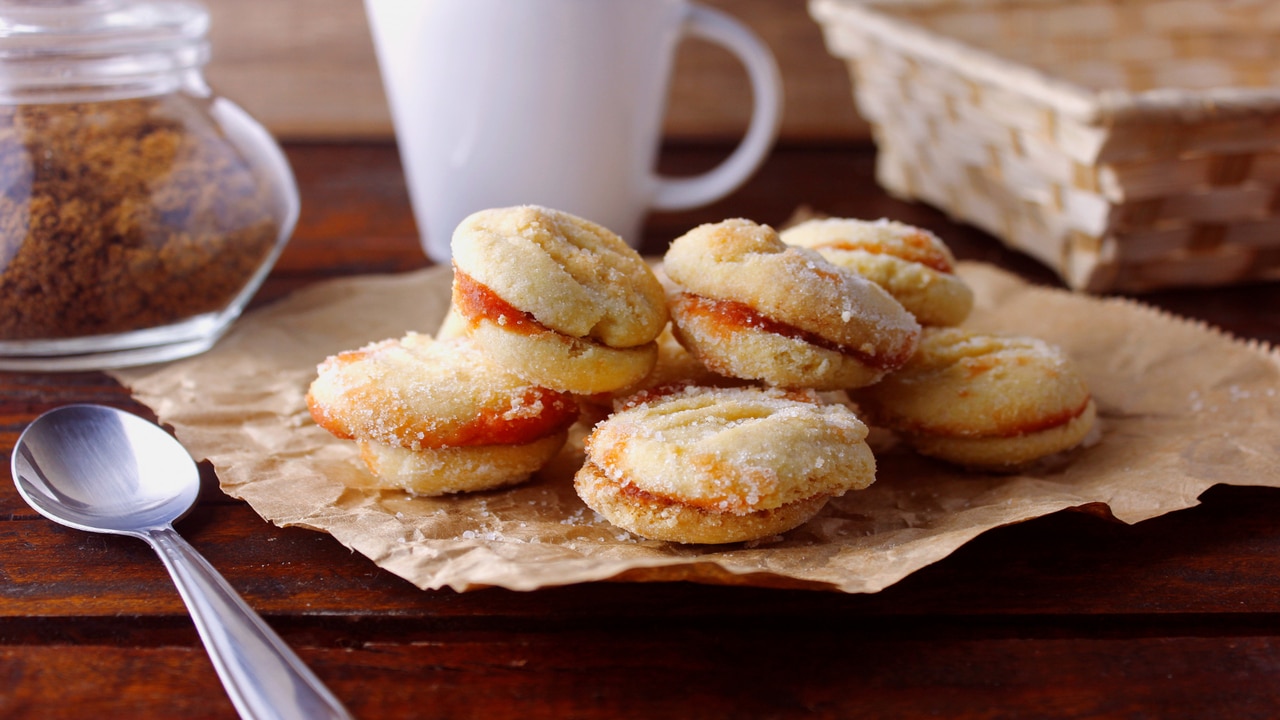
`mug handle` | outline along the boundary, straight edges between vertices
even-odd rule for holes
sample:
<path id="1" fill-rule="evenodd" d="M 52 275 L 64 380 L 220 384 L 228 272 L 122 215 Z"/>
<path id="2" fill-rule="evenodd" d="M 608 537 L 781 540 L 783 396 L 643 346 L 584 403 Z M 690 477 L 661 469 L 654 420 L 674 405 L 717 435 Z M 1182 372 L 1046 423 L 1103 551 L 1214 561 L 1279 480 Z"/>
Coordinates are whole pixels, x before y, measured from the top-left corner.
<path id="1" fill-rule="evenodd" d="M 683 32 L 723 46 L 743 63 L 751 82 L 753 97 L 752 116 L 746 134 L 732 153 L 716 167 L 699 175 L 675 178 L 655 175 L 655 190 L 651 206 L 658 210 L 680 210 L 708 204 L 725 196 L 742 185 L 761 164 L 777 135 L 781 118 L 783 94 L 782 83 L 776 60 L 768 48 L 753 31 L 732 16 L 708 7 L 691 4 Z"/>

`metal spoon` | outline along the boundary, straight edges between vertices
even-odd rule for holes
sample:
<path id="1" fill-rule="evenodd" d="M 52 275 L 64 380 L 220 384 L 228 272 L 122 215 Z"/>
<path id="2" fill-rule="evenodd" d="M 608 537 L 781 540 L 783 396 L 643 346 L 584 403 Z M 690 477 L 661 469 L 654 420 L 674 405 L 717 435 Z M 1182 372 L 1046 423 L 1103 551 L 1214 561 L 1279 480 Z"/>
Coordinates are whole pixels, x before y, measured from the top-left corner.
<path id="1" fill-rule="evenodd" d="M 32 422 L 19 437 L 12 458 L 12 474 L 19 493 L 37 511 L 58 523 L 82 530 L 132 536 L 148 542 L 164 562 L 192 616 L 199 633 L 234 706 L 243 718 L 349 718 L 347 711 L 284 641 L 251 609 L 219 573 L 173 529 L 171 524 L 190 510 L 199 493 L 199 471 L 189 454 L 169 433 L 142 418 L 114 408 L 95 405 L 68 405 L 45 413 Z"/>

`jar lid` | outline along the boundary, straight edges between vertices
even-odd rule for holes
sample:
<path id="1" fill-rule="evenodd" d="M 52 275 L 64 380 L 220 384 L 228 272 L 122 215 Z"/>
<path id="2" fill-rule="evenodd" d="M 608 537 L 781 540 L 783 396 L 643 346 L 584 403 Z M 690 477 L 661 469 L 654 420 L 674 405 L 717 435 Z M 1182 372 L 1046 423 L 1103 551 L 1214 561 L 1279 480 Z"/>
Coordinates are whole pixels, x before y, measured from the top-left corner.
<path id="1" fill-rule="evenodd" d="M 52 102 L 137 96 L 171 90 L 181 83 L 182 73 L 202 67 L 208 60 L 208 12 L 202 4 L 189 0 L 0 0 L 0 103 Z"/>

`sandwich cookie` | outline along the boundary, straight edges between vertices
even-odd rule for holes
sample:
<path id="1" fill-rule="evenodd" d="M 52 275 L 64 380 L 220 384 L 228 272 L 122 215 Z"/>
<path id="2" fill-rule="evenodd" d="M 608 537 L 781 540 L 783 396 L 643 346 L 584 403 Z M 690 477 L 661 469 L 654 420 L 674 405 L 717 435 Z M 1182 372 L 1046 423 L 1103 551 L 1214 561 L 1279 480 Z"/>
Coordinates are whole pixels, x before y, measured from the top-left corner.
<path id="1" fill-rule="evenodd" d="M 781 232 L 781 239 L 788 244 L 815 250 L 832 263 L 870 280 L 885 289 L 925 326 L 957 326 L 965 320 L 974 305 L 973 291 L 954 272 L 955 260 L 950 250 L 938 237 L 924 229 L 891 220 L 868 221 L 853 219 L 829 218 L 806 221 Z"/>
<path id="2" fill-rule="evenodd" d="M 785 245 L 773 229 L 741 218 L 701 226 L 674 240 L 665 256 L 663 269 L 675 288 L 669 301 L 676 338 L 713 372 L 782 387 L 832 390 L 870 385 L 907 361 L 914 352 L 921 326 L 888 292 L 872 282 L 833 265 L 812 250 Z"/>
<path id="3" fill-rule="evenodd" d="M 452 238 L 454 273 L 451 312 L 458 315 L 445 323 L 450 335 L 463 331 L 499 364 L 540 386 L 581 394 L 609 392 L 638 383 L 652 370 L 658 354 L 655 340 L 669 321 L 662 285 L 642 258 L 612 231 L 570 214 L 534 205 L 480 211 L 461 221 Z"/>
<path id="4" fill-rule="evenodd" d="M 321 363 L 305 397 L 313 420 L 336 437 L 358 441 L 362 457 L 375 477 L 370 487 L 397 488 L 424 495 L 480 490 L 522 482 L 552 458 L 563 445 L 579 411 L 574 395 L 534 385 L 489 360 L 467 337 L 438 341 L 426 335 L 411 333 L 402 338 L 385 340 L 329 357 Z"/>
<path id="5" fill-rule="evenodd" d="M 875 480 L 875 460 L 865 440 L 869 430 L 846 406 L 820 403 L 814 393 L 754 387 L 722 388 L 688 386 L 644 391 L 596 427 L 585 441 L 586 460 L 573 481 L 582 501 L 614 524 L 644 538 L 683 543 L 730 543 L 763 538 L 789 531 L 815 516 L 832 497 L 867 487 Z"/>
<path id="6" fill-rule="evenodd" d="M 968 467 L 993 470 L 1014 470 L 1038 459 L 1079 446 L 1096 422 L 1096 407 L 1089 390 L 1069 359 L 1057 348 L 1037 338 L 982 335 L 956 328 L 927 328 L 916 356 L 904 367 L 876 385 L 851 393 L 854 400 L 872 424 L 894 430 L 921 454 Z"/>

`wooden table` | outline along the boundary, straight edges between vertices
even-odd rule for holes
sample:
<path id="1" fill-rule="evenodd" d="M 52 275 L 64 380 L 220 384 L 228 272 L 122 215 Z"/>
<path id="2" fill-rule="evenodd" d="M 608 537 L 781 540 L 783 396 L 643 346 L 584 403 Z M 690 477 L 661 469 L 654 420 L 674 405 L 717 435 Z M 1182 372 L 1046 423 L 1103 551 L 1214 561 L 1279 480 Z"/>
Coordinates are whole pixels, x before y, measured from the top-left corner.
<path id="1" fill-rule="evenodd" d="M 944 560 L 873 596 L 668 583 L 600 583 L 536 591 L 423 592 L 318 532 L 276 528 L 221 492 L 208 466 L 201 505 L 177 527 L 290 643 L 359 718 L 784 717 L 1276 717 L 1280 707 L 1280 491 L 1215 486 L 1198 507 L 1129 526 L 1070 511 L 988 533 Z M 66 530 L 34 514 L 7 481 L 0 484 L 0 718 L 174 718 L 235 716 L 162 565 L 141 541 Z M 323 278 L 359 273 L 404 271 L 424 266 L 393 145 L 288 146 L 301 188 L 304 211 L 295 237 L 258 297 L 259 305 Z M 728 200 L 697 211 L 652 217 L 644 248 L 653 253 L 694 224 L 737 215 L 780 224 L 802 203 L 831 214 L 897 218 L 935 229 L 961 257 L 989 260 L 1041 282 L 1055 282 L 1048 272 L 975 230 L 955 226 L 935 211 L 891 200 L 875 186 L 870 146 L 781 147 L 752 182 Z M 152 415 L 104 374 L 0 374 L 0 436 L 5 464 L 19 432 L 40 412 L 73 401 L 101 402 Z M 1280 285 L 1157 293 L 1146 300 L 1246 337 L 1280 343 Z M 725 148 L 668 147 L 663 166 L 678 173 L 707 167 Z"/>

